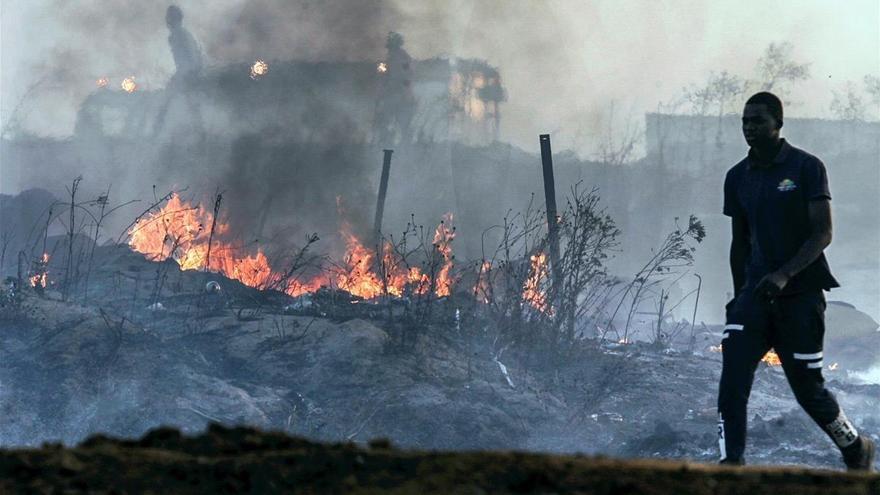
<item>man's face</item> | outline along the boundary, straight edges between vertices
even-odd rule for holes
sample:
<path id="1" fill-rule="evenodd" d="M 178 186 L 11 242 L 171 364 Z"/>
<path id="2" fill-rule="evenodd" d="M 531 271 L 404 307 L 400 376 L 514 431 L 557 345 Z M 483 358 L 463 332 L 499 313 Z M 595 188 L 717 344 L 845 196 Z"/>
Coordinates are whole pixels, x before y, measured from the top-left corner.
<path id="1" fill-rule="evenodd" d="M 779 136 L 779 127 L 777 121 L 768 110 L 767 105 L 763 104 L 747 104 L 744 109 L 742 119 L 742 126 L 743 134 L 747 143 L 752 147 L 760 147 L 776 141 Z"/>

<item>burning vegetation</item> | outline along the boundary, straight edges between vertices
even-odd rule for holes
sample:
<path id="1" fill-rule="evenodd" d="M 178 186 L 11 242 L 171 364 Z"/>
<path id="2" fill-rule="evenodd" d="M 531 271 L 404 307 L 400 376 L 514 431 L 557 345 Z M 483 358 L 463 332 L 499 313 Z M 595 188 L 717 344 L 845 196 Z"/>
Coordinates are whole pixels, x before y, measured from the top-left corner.
<path id="1" fill-rule="evenodd" d="M 320 273 L 307 279 L 292 278 L 280 284 L 286 277 L 284 272 L 273 268 L 263 249 L 231 240 L 234 236 L 229 223 L 217 218 L 217 213 L 184 200 L 178 194 L 172 194 L 165 205 L 139 219 L 129 231 L 129 247 L 154 261 L 172 259 L 184 270 L 201 270 L 221 274 L 258 289 L 278 289 L 293 297 L 315 292 L 322 287 L 338 288 L 365 300 L 388 296 L 400 298 L 410 294 L 422 295 L 431 290 L 438 297 L 450 296 L 454 284 L 452 243 L 455 236 L 451 214 L 446 215 L 433 233 L 433 245 L 439 261 L 436 273 L 423 273 L 424 267 L 409 265 L 390 241 L 383 242 L 381 251 L 368 247 L 364 241 L 354 234 L 350 225 L 344 221 L 340 234 L 345 243 L 345 253 L 342 263 L 325 267 Z"/>

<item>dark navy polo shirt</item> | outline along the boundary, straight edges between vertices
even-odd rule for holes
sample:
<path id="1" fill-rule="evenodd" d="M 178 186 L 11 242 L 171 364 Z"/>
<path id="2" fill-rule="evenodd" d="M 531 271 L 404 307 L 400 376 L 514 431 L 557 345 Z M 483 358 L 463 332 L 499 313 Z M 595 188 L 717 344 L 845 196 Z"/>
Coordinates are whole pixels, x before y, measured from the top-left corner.
<path id="1" fill-rule="evenodd" d="M 723 213 L 729 217 L 741 216 L 745 218 L 749 228 L 751 247 L 746 269 L 746 288 L 754 288 L 763 276 L 780 268 L 793 257 L 811 234 L 808 210 L 809 200 L 831 199 L 825 166 L 817 157 L 791 145 L 783 139 L 779 152 L 769 166 L 755 165 L 752 152 L 728 171 L 725 179 Z M 813 289 L 829 289 L 840 286 L 831 273 L 826 259 L 823 253 L 819 258 L 791 279 L 781 294 L 790 294 Z"/>

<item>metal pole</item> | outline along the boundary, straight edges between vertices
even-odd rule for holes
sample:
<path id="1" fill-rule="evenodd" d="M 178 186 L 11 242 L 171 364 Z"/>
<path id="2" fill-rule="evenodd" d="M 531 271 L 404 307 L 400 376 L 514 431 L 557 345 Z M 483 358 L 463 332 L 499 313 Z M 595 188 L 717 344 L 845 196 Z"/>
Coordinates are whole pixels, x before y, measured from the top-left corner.
<path id="1" fill-rule="evenodd" d="M 374 239 L 377 244 L 381 239 L 381 232 L 384 208 L 390 171 L 391 159 L 393 150 L 387 149 L 383 149 L 384 154 L 382 171 L 381 175 L 374 221 Z"/>
<path id="2" fill-rule="evenodd" d="M 691 329 L 691 333 L 689 345 L 689 352 L 693 352 L 695 345 L 695 336 L 694 332 L 695 320 L 697 312 L 702 283 L 702 279 L 700 275 L 695 273 L 694 275 L 698 278 L 698 286 L 696 294 L 696 298 L 694 308 L 692 319 Z"/>
<path id="3" fill-rule="evenodd" d="M 558 265 L 560 256 L 558 234 L 558 219 L 555 190 L 555 185 L 553 169 L 550 136 L 549 134 L 543 134 L 539 136 L 543 169 L 543 176 L 547 219 L 548 225 L 551 270 L 554 286 L 560 282 L 558 279 L 561 274 L 558 273 L 560 267 Z"/>

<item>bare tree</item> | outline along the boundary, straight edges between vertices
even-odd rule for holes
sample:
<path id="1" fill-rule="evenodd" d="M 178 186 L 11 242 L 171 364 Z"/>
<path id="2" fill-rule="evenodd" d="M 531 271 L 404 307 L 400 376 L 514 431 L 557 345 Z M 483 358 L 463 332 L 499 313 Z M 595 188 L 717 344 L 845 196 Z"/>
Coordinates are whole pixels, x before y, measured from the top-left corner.
<path id="1" fill-rule="evenodd" d="M 615 121 L 615 102 L 611 101 L 609 108 L 608 115 L 597 152 L 598 160 L 605 165 L 621 165 L 632 160 L 637 147 L 644 134 L 643 129 L 633 121 L 632 114 L 625 118 L 620 127 Z"/>
<path id="2" fill-rule="evenodd" d="M 774 91 L 781 94 L 785 94 L 793 83 L 809 79 L 810 63 L 797 63 L 792 58 L 793 44 L 788 42 L 770 43 L 765 50 L 757 65 L 758 82 L 760 90 L 769 91 Z"/>
<path id="3" fill-rule="evenodd" d="M 865 90 L 869 95 L 875 111 L 875 118 L 880 119 L 880 76 L 865 75 L 864 80 Z"/>
<path id="4" fill-rule="evenodd" d="M 833 98 L 830 107 L 831 113 L 837 118 L 841 120 L 852 121 L 861 121 L 865 120 L 865 107 L 863 99 L 858 93 L 855 84 L 849 81 L 845 85 L 843 91 L 833 90 Z"/>
<path id="5" fill-rule="evenodd" d="M 731 104 L 741 98 L 747 87 L 747 82 L 743 79 L 726 71 L 720 73 L 712 72 L 702 85 L 694 85 L 684 88 L 684 100 L 689 104 L 691 113 L 698 116 L 717 115 L 717 124 L 715 142 L 717 148 L 722 145 L 723 118 L 732 109 Z M 703 153 L 705 149 L 706 133 L 706 125 L 704 120 L 700 119 L 699 131 L 700 147 L 700 163 L 704 160 Z"/>

